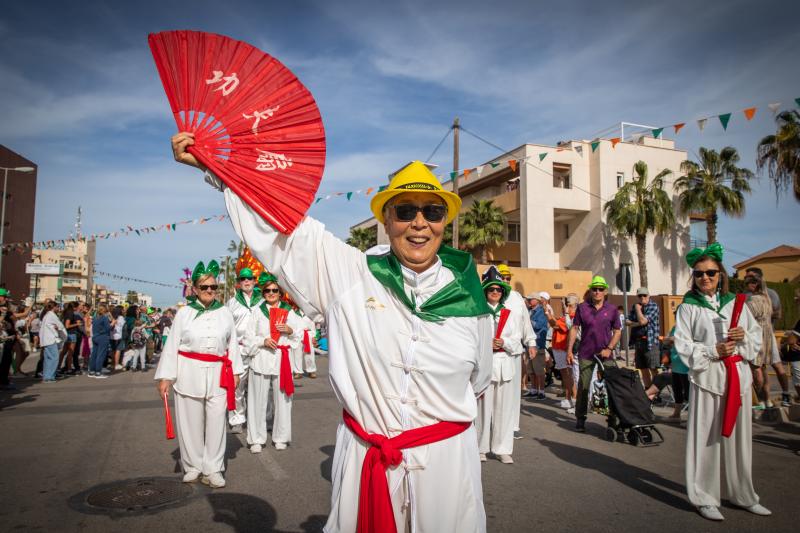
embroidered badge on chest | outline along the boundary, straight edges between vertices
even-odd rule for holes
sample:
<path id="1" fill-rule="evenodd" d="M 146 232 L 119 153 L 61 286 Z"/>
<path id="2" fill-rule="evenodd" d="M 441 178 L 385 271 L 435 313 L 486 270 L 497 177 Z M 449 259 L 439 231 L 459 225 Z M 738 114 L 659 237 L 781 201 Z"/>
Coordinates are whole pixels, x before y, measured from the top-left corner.
<path id="1" fill-rule="evenodd" d="M 385 306 L 381 303 L 374 297 L 369 297 L 365 303 L 365 308 L 373 310 L 384 310 Z"/>

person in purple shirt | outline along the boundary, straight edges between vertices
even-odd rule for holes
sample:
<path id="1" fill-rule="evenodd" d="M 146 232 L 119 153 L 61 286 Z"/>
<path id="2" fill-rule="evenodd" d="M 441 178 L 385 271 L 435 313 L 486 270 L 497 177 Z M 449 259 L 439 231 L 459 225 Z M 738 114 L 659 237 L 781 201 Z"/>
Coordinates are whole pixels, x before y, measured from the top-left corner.
<path id="1" fill-rule="evenodd" d="M 607 301 L 608 285 L 602 276 L 594 276 L 590 284 L 584 301 L 578 306 L 569 335 L 567 351 L 567 361 L 570 365 L 574 360 L 573 346 L 580 331 L 581 341 L 578 355 L 579 359 L 579 380 L 577 392 L 576 415 L 576 431 L 585 433 L 585 424 L 588 408 L 588 396 L 592 375 L 596 364 L 595 355 L 601 356 L 604 366 L 613 366 L 613 351 L 621 336 L 619 315 L 616 307 Z M 609 427 L 615 427 L 613 415 L 609 415 L 608 421 Z"/>

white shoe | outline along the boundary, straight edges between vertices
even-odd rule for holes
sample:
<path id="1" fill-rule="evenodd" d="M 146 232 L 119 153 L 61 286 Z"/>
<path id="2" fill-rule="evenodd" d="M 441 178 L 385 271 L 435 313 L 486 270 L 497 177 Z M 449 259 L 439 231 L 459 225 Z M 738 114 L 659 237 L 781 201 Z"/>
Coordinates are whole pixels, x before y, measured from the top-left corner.
<path id="1" fill-rule="evenodd" d="M 566 408 L 566 413 L 569 414 L 575 414 L 575 407 L 572 407 L 572 406 L 567 409 Z"/>
<path id="2" fill-rule="evenodd" d="M 259 444 L 252 444 L 250 448 L 251 453 L 255 454 L 260 453 L 261 453 L 262 449 L 262 446 Z"/>
<path id="3" fill-rule="evenodd" d="M 274 445 L 276 450 L 286 450 L 287 448 L 287 444 L 282 442 L 275 442 Z"/>
<path id="4" fill-rule="evenodd" d="M 95 374 L 93 377 L 97 379 L 108 379 L 109 376 L 104 374 Z"/>
<path id="5" fill-rule="evenodd" d="M 773 513 L 771 511 L 760 504 L 756 504 L 749 507 L 742 507 L 746 510 L 754 514 L 761 516 L 769 516 Z"/>
<path id="6" fill-rule="evenodd" d="M 506 464 L 513 464 L 514 462 L 512 456 L 507 454 L 499 454 L 498 457 L 501 463 Z"/>
<path id="7" fill-rule="evenodd" d="M 559 406 L 563 409 L 568 409 L 571 407 L 571 403 L 566 399 L 562 400 L 561 399 Z"/>
<path id="8" fill-rule="evenodd" d="M 216 472 L 206 476 L 201 477 L 201 482 L 213 488 L 223 488 L 226 484 L 225 480 L 220 472 Z"/>
<path id="9" fill-rule="evenodd" d="M 118 365 L 115 365 L 114 370 L 122 370 L 123 368 L 124 367 L 120 364 L 116 364 Z"/>
<path id="10" fill-rule="evenodd" d="M 709 520 L 717 521 L 721 521 L 725 519 L 716 506 L 708 505 L 698 506 L 698 511 L 701 516 Z"/>
<path id="11" fill-rule="evenodd" d="M 198 471 L 189 471 L 184 474 L 182 481 L 185 483 L 189 483 L 196 482 L 200 476 L 201 473 Z"/>
<path id="12" fill-rule="evenodd" d="M 480 462 L 485 462 L 487 461 L 487 457 L 485 453 L 480 453 L 479 456 Z"/>

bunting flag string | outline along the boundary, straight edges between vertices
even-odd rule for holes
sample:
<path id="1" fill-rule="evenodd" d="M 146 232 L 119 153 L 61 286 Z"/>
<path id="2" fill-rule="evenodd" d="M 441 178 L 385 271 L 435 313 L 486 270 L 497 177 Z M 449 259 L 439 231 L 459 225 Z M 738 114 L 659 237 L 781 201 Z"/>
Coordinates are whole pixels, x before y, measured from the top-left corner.
<path id="1" fill-rule="evenodd" d="M 99 276 L 106 277 L 122 281 L 140 283 L 154 285 L 163 287 L 174 288 L 183 288 L 183 286 L 174 284 L 170 284 L 161 282 L 157 282 L 144 280 L 129 277 L 95 270 L 94 273 L 95 276 Z"/>
<path id="2" fill-rule="evenodd" d="M 202 224 L 212 221 L 222 221 L 229 217 L 224 214 L 200 218 L 151 226 L 147 226 L 136 228 L 130 225 L 124 225 L 119 230 L 102 233 L 96 233 L 75 238 L 60 239 L 30 242 L 18 242 L 3 244 L 2 249 L 8 251 L 16 251 L 21 254 L 27 249 L 35 249 L 62 248 L 67 245 L 82 242 L 123 237 L 134 233 L 139 236 L 160 231 L 170 231 L 175 232 L 178 226 L 189 224 Z"/>

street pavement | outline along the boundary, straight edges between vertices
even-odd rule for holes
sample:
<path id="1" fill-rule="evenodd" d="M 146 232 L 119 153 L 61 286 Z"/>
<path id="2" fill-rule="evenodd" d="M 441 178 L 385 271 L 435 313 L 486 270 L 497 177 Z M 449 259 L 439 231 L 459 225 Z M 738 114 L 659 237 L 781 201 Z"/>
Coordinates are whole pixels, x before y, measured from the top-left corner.
<path id="1" fill-rule="evenodd" d="M 228 434 L 226 488 L 213 491 L 198 484 L 191 487 L 192 496 L 179 505 L 142 511 L 102 512 L 85 504 L 87 494 L 107 484 L 142 478 L 180 478 L 177 440 L 165 440 L 163 414 L 151 371 L 118 373 L 103 381 L 76 375 L 48 385 L 28 377 L 15 380 L 20 390 L 0 393 L 0 503 L 1 531 L 152 531 L 191 532 L 320 531 L 329 508 L 330 476 L 336 429 L 342 414 L 327 379 L 327 358 L 318 358 L 319 379 L 301 378 L 293 406 L 293 442 L 285 452 L 267 446 L 260 455 L 250 454 L 241 435 Z M 489 531 L 595 532 L 644 531 L 797 531 L 793 513 L 798 507 L 797 482 L 800 471 L 800 424 L 754 425 L 754 480 L 763 504 L 775 512 L 771 518 L 757 517 L 723 502 L 724 523 L 712 523 L 701 518 L 686 501 L 683 475 L 685 428 L 675 424 L 659 424 L 667 442 L 648 449 L 604 440 L 604 418 L 591 414 L 585 435 L 573 432 L 574 419 L 559 408 L 554 393 L 544 401 L 523 400 L 521 427 L 523 438 L 515 441 L 513 466 L 491 459 L 482 465 L 484 494 Z M 37 358 L 30 358 L 24 370 L 32 370 Z"/>

